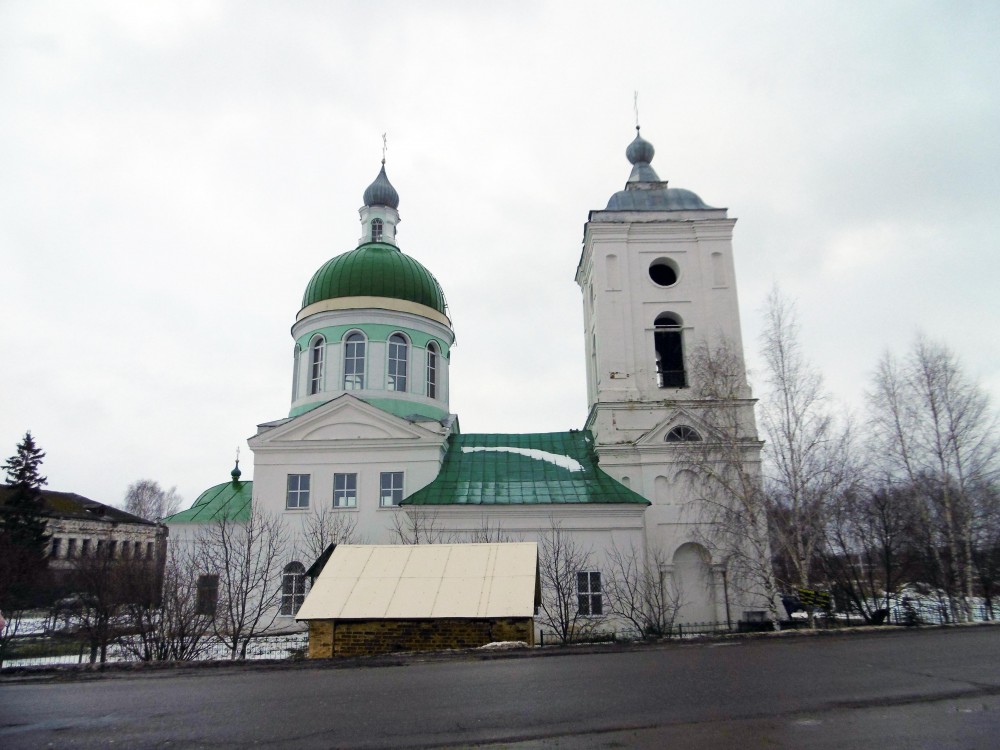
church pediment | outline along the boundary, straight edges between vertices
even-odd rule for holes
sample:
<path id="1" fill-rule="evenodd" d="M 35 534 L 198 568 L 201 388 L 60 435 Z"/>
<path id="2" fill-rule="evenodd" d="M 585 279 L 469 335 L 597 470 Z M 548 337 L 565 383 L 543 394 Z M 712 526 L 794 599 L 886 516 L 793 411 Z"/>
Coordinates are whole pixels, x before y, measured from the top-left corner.
<path id="1" fill-rule="evenodd" d="M 711 432 L 710 428 L 690 410 L 679 408 L 636 441 L 636 446 L 659 446 L 665 443 L 697 441 L 705 439 Z"/>
<path id="2" fill-rule="evenodd" d="M 388 413 L 348 394 L 344 394 L 322 406 L 291 419 L 269 430 L 250 439 L 250 446 L 255 449 L 263 447 L 280 447 L 290 443 L 313 442 L 364 441 L 442 441 L 439 423 L 432 423 L 438 430 L 432 430 Z"/>

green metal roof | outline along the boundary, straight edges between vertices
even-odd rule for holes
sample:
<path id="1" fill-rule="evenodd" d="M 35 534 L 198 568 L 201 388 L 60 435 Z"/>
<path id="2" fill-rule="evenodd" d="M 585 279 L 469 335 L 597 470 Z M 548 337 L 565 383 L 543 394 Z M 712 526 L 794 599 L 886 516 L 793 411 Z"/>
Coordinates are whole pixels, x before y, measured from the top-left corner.
<path id="1" fill-rule="evenodd" d="M 405 300 L 425 305 L 445 315 L 445 299 L 442 289 L 432 274 L 417 261 L 403 253 L 395 246 L 385 243 L 366 243 L 352 251 L 335 257 L 325 263 L 314 275 L 307 286 L 302 303 L 303 308 L 320 301 L 342 297 L 373 296 Z"/>
<path id="2" fill-rule="evenodd" d="M 635 504 L 650 505 L 649 501 L 612 478 L 598 467 L 590 431 L 533 434 L 460 434 L 449 437 L 449 449 L 437 479 L 403 500 L 403 504 L 422 505 L 533 505 L 556 504 Z"/>
<path id="3" fill-rule="evenodd" d="M 253 482 L 232 480 L 215 486 L 203 492 L 189 509 L 164 518 L 162 523 L 203 523 L 225 518 L 235 521 L 246 521 L 250 517 Z"/>

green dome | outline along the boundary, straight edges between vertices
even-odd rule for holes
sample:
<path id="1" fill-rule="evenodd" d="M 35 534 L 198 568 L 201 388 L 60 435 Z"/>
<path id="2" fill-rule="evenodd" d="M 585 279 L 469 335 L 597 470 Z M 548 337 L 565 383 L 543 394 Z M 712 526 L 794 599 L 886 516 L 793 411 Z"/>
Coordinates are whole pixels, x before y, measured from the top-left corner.
<path id="1" fill-rule="evenodd" d="M 383 243 L 366 243 L 352 251 L 335 257 L 328 261 L 314 274 L 307 287 L 302 302 L 302 308 L 321 301 L 338 298 L 364 296 L 384 297 L 404 300 L 424 305 L 445 315 L 445 301 L 442 289 L 431 273 L 418 262 L 391 245 Z"/>

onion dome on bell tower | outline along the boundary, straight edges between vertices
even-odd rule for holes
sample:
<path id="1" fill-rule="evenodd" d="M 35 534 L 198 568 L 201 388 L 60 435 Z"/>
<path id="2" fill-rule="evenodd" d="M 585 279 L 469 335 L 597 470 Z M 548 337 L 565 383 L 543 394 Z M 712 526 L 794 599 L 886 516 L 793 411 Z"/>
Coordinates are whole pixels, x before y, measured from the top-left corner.
<path id="1" fill-rule="evenodd" d="M 668 182 L 661 179 L 651 165 L 655 150 L 652 144 L 644 139 L 640 133 L 640 127 L 636 124 L 636 136 L 626 149 L 626 157 L 633 166 L 624 190 L 615 193 L 609 201 L 606 210 L 613 211 L 665 211 L 712 210 L 710 206 L 706 205 L 699 196 L 690 190 L 668 187 Z"/>

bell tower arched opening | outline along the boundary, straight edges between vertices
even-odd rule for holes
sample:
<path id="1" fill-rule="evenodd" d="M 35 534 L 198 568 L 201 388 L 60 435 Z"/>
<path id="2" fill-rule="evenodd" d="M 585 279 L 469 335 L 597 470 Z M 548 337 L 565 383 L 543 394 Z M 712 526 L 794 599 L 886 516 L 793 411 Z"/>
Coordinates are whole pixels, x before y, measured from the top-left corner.
<path id="1" fill-rule="evenodd" d="M 675 315 L 666 313 L 658 316 L 654 323 L 654 348 L 657 378 L 657 383 L 660 388 L 682 388 L 687 387 L 687 379 L 684 361 L 681 320 Z"/>

